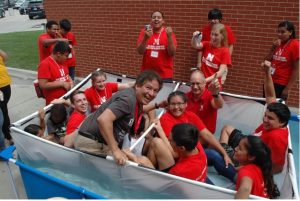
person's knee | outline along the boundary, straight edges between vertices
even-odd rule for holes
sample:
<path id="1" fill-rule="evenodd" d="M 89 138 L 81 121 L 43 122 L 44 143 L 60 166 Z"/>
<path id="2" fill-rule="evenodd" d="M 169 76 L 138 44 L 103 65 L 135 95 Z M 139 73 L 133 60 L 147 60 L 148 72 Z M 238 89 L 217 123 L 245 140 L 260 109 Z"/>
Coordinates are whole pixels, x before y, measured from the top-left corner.
<path id="1" fill-rule="evenodd" d="M 154 138 L 153 138 L 151 142 L 150 147 L 155 150 L 156 150 L 165 144 L 162 143 L 164 143 L 161 138 L 156 138 L 158 137 Z"/>

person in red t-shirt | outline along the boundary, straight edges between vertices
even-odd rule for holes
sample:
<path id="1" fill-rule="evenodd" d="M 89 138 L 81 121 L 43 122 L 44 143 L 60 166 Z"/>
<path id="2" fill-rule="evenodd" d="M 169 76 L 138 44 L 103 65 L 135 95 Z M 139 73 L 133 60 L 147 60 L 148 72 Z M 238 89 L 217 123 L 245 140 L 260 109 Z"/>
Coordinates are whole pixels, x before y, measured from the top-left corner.
<path id="1" fill-rule="evenodd" d="M 210 41 L 211 39 L 211 31 L 214 24 L 216 24 L 221 23 L 222 19 L 222 13 L 220 9 L 215 8 L 211 10 L 210 10 L 208 14 L 208 18 L 209 24 L 203 27 L 201 31 L 202 41 Z M 234 43 L 235 45 L 236 39 L 232 30 L 230 26 L 228 25 L 224 25 L 227 33 L 228 45 L 229 51 L 231 56 L 232 56 L 233 48 Z M 198 53 L 198 57 L 197 68 L 200 69 L 201 69 L 201 63 L 202 55 L 202 51 L 199 51 Z M 225 71 L 225 72 L 222 76 L 222 84 L 224 84 L 227 75 L 227 71 Z"/>
<path id="2" fill-rule="evenodd" d="M 39 37 L 38 39 L 39 57 L 39 61 L 40 63 L 46 58 L 51 55 L 54 46 L 57 41 L 67 41 L 67 39 L 62 38 L 60 34 L 59 33 L 59 27 L 57 22 L 51 20 L 46 23 L 46 33 L 42 33 Z"/>
<path id="3" fill-rule="evenodd" d="M 250 194 L 266 198 L 270 198 L 273 199 L 279 196 L 279 191 L 275 183 L 274 183 L 272 171 L 271 150 L 263 142 L 261 139 L 250 135 L 251 136 L 246 136 L 241 139 L 236 149 L 235 150 L 234 159 L 238 161 L 242 166 L 238 172 L 236 187 L 237 192 L 235 196 L 236 199 L 248 199 Z"/>
<path id="4" fill-rule="evenodd" d="M 279 23 L 277 33 L 278 31 L 278 38 L 274 41 L 269 53 L 265 59 L 271 61 L 272 77 L 275 89 L 276 97 L 286 100 L 291 89 L 297 80 L 299 76 L 299 41 L 296 37 L 295 28 L 292 22 L 288 21 L 284 21 Z"/>
<path id="5" fill-rule="evenodd" d="M 278 173 L 282 171 L 285 162 L 286 154 L 288 143 L 288 130 L 286 127 L 290 118 L 291 113 L 288 107 L 284 104 L 276 102 L 275 92 L 272 80 L 270 69 L 270 62 L 266 62 L 262 63 L 265 73 L 265 78 L 264 85 L 266 94 L 266 98 L 267 108 L 264 115 L 262 124 L 256 129 L 253 135 L 261 139 L 271 150 L 272 169 L 273 173 Z M 234 150 L 238 145 L 240 141 L 245 135 L 240 131 L 236 129 L 230 125 L 225 125 L 221 131 L 220 142 L 230 157 L 233 157 Z M 236 171 L 232 170 L 232 167 L 226 168 L 222 164 L 222 160 L 216 153 L 213 159 L 212 163 L 218 172 L 218 173 L 230 179 L 231 181 L 235 182 L 236 178 Z M 240 165 L 233 160 L 235 163 L 235 167 Z"/>
<path id="6" fill-rule="evenodd" d="M 107 83 L 105 82 L 107 78 L 105 72 L 104 72 L 100 70 L 95 70 L 97 71 L 92 72 L 91 79 L 92 83 L 91 87 L 86 89 L 85 92 L 84 92 L 89 103 L 91 108 L 91 112 L 93 112 L 97 109 L 112 96 L 112 94 L 118 91 L 119 90 L 124 90 L 122 89 L 133 87 L 135 82 L 123 83 L 117 83 L 109 82 Z"/>
<path id="7" fill-rule="evenodd" d="M 201 120 L 195 113 L 190 111 L 186 111 L 187 105 L 187 98 L 183 92 L 179 91 L 171 92 L 168 98 L 168 109 L 166 113 L 161 116 L 160 121 L 164 132 L 167 137 L 168 138 L 174 125 L 181 123 L 190 123 L 196 126 L 199 130 L 200 135 L 199 137 L 200 141 L 203 145 L 207 145 L 217 151 L 223 156 L 226 166 L 230 163 L 233 163 L 229 157 L 226 152 L 215 138 L 212 133 L 208 130 Z"/>
<path id="8" fill-rule="evenodd" d="M 156 11 L 151 14 L 151 23 L 141 30 L 139 37 L 137 41 L 137 50 L 139 54 L 143 55 L 143 58 L 141 70 L 142 71 L 149 69 L 156 71 L 164 80 L 169 81 L 173 79 L 174 68 L 173 67 L 173 61 L 176 50 L 177 44 L 176 38 L 173 32 L 171 27 L 164 27 L 164 15 L 161 11 Z"/>
<path id="9" fill-rule="evenodd" d="M 83 121 L 86 117 L 87 110 L 88 106 L 88 102 L 85 95 L 83 91 L 76 90 L 70 95 L 70 99 L 71 105 L 72 106 L 74 110 L 70 116 L 67 122 L 66 129 L 66 135 L 64 138 L 64 145 L 68 147 L 73 147 L 73 144 L 70 144 L 71 141 L 73 141 L 68 139 L 68 138 L 72 138 L 73 133 L 77 130 Z"/>
<path id="10" fill-rule="evenodd" d="M 202 63 L 201 65 L 201 69 L 206 79 L 207 84 L 208 84 L 217 77 L 222 87 L 222 75 L 226 72 L 228 67 L 231 66 L 231 58 L 229 49 L 227 43 L 227 35 L 226 30 L 224 25 L 220 23 L 213 25 L 211 35 L 211 41 L 204 41 L 202 42 L 196 39 L 199 32 L 197 31 L 193 33 L 193 37 L 191 43 L 193 47 L 199 50 L 202 50 L 203 52 L 202 58 L 200 59 Z"/>
<path id="11" fill-rule="evenodd" d="M 219 94 L 220 88 L 219 82 L 214 82 L 209 85 L 209 90 L 205 86 L 206 83 L 204 75 L 198 69 L 192 72 L 190 77 L 191 91 L 185 94 L 188 98 L 187 105 L 187 111 L 191 111 L 198 115 L 205 125 L 209 131 L 213 134 L 215 133 L 217 117 L 217 110 L 223 106 L 224 101 L 221 95 Z"/>
<path id="12" fill-rule="evenodd" d="M 72 26 L 70 21 L 67 19 L 62 19 L 59 23 L 60 29 L 60 33 L 62 36 L 64 38 L 68 40 L 71 51 L 67 60 L 66 61 L 69 71 L 69 74 L 73 81 L 74 81 L 75 77 L 75 71 L 76 61 L 74 47 L 77 46 L 77 41 L 74 34 L 71 31 Z"/>
<path id="13" fill-rule="evenodd" d="M 206 155 L 198 139 L 199 137 L 199 131 L 194 125 L 186 123 L 180 123 L 175 126 L 172 130 L 169 140 L 154 138 L 151 143 L 149 152 L 148 157 L 140 156 L 136 156 L 128 150 L 123 150 L 129 159 L 133 161 L 152 168 L 156 167 L 162 171 L 189 179 L 204 182 L 206 181 L 207 173 Z M 155 154 L 157 161 L 153 162 L 151 159 L 151 154 Z M 156 128 L 162 130 L 158 121 Z M 164 134 L 161 135 L 162 132 L 158 131 L 158 133 L 161 137 L 165 137 Z M 170 161 L 169 165 L 165 165 L 166 161 Z M 175 159 L 177 159 L 175 163 L 174 158 L 174 153 L 176 154 Z M 161 164 L 164 163 L 164 166 Z"/>
<path id="14" fill-rule="evenodd" d="M 73 84 L 72 80 L 70 79 L 67 67 L 63 65 L 69 54 L 70 50 L 68 43 L 63 41 L 60 41 L 55 44 L 53 51 L 51 55 L 41 62 L 38 68 L 38 80 L 39 86 L 43 91 L 46 101 L 46 105 L 50 104 L 52 100 L 59 98 L 72 88 Z"/>

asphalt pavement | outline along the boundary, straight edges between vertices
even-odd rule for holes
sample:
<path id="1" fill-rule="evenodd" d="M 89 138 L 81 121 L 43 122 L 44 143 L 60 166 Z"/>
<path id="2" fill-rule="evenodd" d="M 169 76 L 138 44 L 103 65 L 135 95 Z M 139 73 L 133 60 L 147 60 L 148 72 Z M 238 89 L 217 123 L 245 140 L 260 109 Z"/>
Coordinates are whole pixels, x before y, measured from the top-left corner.
<path id="1" fill-rule="evenodd" d="M 33 81 L 36 77 L 36 72 L 12 68 L 8 68 L 9 73 L 12 78 L 13 82 L 11 86 L 11 97 L 8 106 L 9 114 L 11 122 L 12 123 L 35 112 L 39 108 L 44 106 L 44 99 L 38 99 L 36 96 L 33 85 Z M 19 171 L 18 167 L 13 164 L 9 164 L 10 169 L 9 170 L 6 162 L 0 161 L 0 199 L 17 199 L 15 198 L 25 199 L 27 198 L 22 181 Z M 43 23 L 46 23 L 46 19 L 36 19 L 30 20 L 27 15 L 20 15 L 18 10 L 13 10 L 13 14 L 6 11 L 6 18 L 0 18 L 0 33 L 7 33 L 24 31 L 28 31 L 43 30 L 44 28 Z M 13 176 L 13 180 L 11 180 L 11 175 Z"/>

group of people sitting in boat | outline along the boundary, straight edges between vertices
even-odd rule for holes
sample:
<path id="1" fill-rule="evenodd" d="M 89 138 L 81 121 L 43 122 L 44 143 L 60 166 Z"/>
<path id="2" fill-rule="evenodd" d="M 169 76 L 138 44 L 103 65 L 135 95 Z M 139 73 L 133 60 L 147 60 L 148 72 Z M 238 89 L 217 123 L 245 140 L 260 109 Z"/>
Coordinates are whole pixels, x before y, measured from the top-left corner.
<path id="1" fill-rule="evenodd" d="M 84 91 L 74 91 L 70 96 L 70 100 L 53 99 L 57 94 L 53 89 L 57 87 L 65 91 L 73 87 L 66 84 L 66 79 L 50 81 L 41 76 L 39 78 L 47 103 L 53 103 L 49 117 L 45 122 L 45 114 L 44 110 L 39 110 L 40 125 L 30 125 L 25 128 L 26 131 L 71 148 L 91 153 L 112 155 L 117 164 L 123 165 L 130 160 L 145 166 L 153 168 L 179 176 L 198 181 L 213 184 L 207 176 L 207 166 L 212 165 L 222 175 L 226 177 L 236 184 L 236 198 L 247 198 L 251 194 L 263 197 L 274 198 L 279 197 L 279 192 L 273 180 L 273 174 L 279 173 L 283 168 L 288 142 L 288 131 L 286 127 L 290 116 L 290 111 L 286 105 L 276 102 L 276 97 L 286 98 L 289 91 L 296 78 L 295 73 L 299 67 L 299 55 L 294 54 L 296 44 L 294 27 L 288 20 L 278 25 L 279 39 L 275 41 L 270 52 L 270 58 L 261 65 L 265 75 L 264 90 L 267 106 L 263 119 L 263 123 L 258 127 L 253 135 L 245 135 L 239 130 L 229 125 L 224 126 L 218 141 L 214 135 L 216 130 L 217 110 L 223 106 L 224 101 L 220 93 L 224 81 L 223 77 L 231 63 L 232 43 L 227 48 L 227 34 L 232 35 L 230 27 L 221 24 L 222 15 L 219 10 L 214 9 L 207 15 L 212 24 L 201 33 L 195 32 L 191 40 L 192 47 L 199 50 L 197 69 L 190 74 L 190 91 L 186 93 L 175 91 L 169 94 L 167 100 L 155 104 L 151 104 L 161 89 L 164 81 L 170 81 L 173 77 L 173 57 L 175 53 L 177 44 L 176 39 L 171 27 L 164 27 L 164 14 L 159 11 L 153 12 L 151 16 L 151 24 L 142 29 L 137 44 L 137 51 L 143 55 L 142 71 L 133 83 L 106 83 L 106 74 L 100 71 L 93 72 L 91 77 L 92 86 Z M 69 45 L 63 41 L 58 41 L 55 45 L 49 62 L 58 66 L 65 59 L 70 52 Z M 157 118 L 155 110 L 164 107 L 166 111 L 161 118 Z M 154 127 L 145 137 L 140 138 L 150 125 Z M 293 65 L 294 69 L 282 64 L 284 58 L 288 58 L 288 65 Z M 206 36 L 207 29 L 211 38 L 207 41 L 202 41 Z M 273 83 L 273 80 L 284 80 L 284 83 Z M 284 70 L 284 79 L 275 78 L 281 75 Z M 67 110 L 74 110 L 69 117 Z M 63 72 L 58 69 L 58 73 Z"/>

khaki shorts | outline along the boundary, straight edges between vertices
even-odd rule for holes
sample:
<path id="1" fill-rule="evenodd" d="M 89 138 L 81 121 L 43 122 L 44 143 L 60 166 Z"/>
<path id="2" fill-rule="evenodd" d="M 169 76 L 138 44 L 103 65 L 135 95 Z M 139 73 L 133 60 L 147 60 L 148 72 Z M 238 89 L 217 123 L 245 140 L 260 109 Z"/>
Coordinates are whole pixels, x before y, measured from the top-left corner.
<path id="1" fill-rule="evenodd" d="M 88 152 L 90 153 L 101 154 L 111 155 L 111 153 L 107 145 L 103 143 L 100 143 L 96 141 L 78 134 L 78 136 L 76 140 L 75 139 L 74 147 L 76 150 Z"/>

